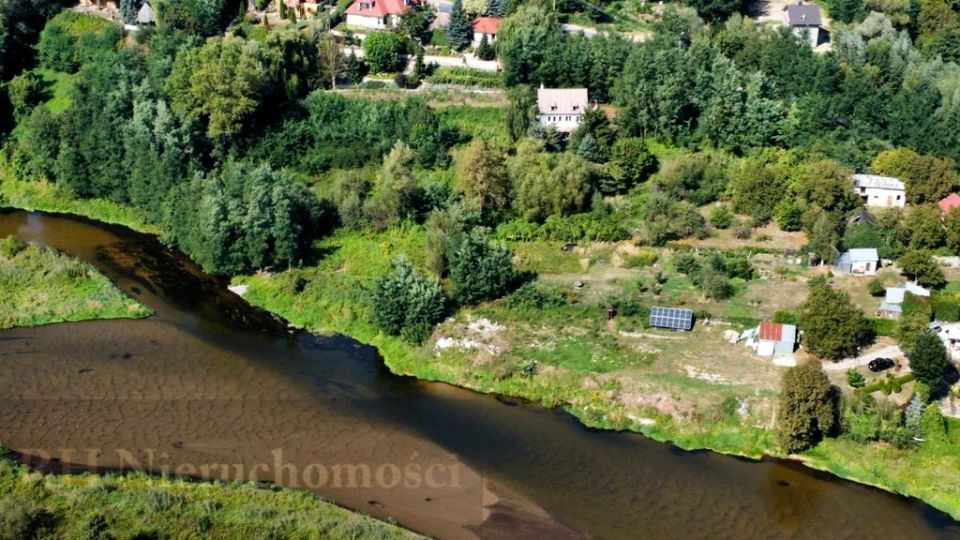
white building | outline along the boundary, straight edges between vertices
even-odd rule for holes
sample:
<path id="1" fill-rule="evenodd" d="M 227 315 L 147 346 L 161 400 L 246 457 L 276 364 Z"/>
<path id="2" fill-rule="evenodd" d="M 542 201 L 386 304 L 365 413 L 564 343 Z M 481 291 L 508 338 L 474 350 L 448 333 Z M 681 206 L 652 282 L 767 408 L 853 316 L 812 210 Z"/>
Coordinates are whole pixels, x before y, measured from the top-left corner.
<path id="1" fill-rule="evenodd" d="M 822 23 L 821 11 L 818 6 L 810 4 L 803 4 L 801 0 L 799 3 L 785 6 L 782 13 L 783 23 L 790 28 L 799 37 L 808 39 L 811 47 L 816 47 L 819 45 L 820 33 L 820 27 Z"/>
<path id="2" fill-rule="evenodd" d="M 493 44 L 496 39 L 501 19 L 493 17 L 479 17 L 473 22 L 472 27 L 473 36 L 472 41 L 472 47 L 478 47 L 485 36 L 488 44 Z"/>
<path id="3" fill-rule="evenodd" d="M 913 282 L 907 282 L 903 287 L 890 287 L 886 288 L 884 301 L 882 302 L 878 312 L 879 316 L 887 318 L 898 318 L 902 312 L 902 304 L 907 293 L 920 297 L 929 297 L 931 293 L 929 289 L 924 288 Z"/>
<path id="4" fill-rule="evenodd" d="M 880 266 L 880 260 L 876 248 L 857 248 L 851 249 L 841 255 L 836 265 L 836 269 L 841 273 L 850 274 L 854 274 L 875 275 Z"/>
<path id="5" fill-rule="evenodd" d="M 855 174 L 851 177 L 856 191 L 865 206 L 884 207 L 904 207 L 906 200 L 904 183 L 897 178 L 865 174 Z"/>
<path id="6" fill-rule="evenodd" d="M 413 0 L 355 0 L 345 11 L 347 24 L 375 29 L 395 28 L 399 23 L 400 15 L 417 2 Z"/>
<path id="7" fill-rule="evenodd" d="M 552 126 L 560 133 L 570 133 L 578 127 L 589 105 L 587 88 L 553 89 L 544 88 L 542 84 L 537 93 L 538 109 L 538 120 L 543 127 Z"/>

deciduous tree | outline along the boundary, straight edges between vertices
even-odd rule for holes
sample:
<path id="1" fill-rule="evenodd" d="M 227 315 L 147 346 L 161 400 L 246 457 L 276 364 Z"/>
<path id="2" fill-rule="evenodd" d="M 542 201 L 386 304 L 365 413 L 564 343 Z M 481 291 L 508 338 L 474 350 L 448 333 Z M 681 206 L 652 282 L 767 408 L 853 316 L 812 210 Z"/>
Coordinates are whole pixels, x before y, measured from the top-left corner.
<path id="1" fill-rule="evenodd" d="M 818 362 L 813 361 L 796 367 L 792 367 L 784 374 L 781 385 L 777 423 L 779 444 L 789 453 L 796 453 L 812 447 L 834 432 L 837 426 L 837 412 L 838 404 L 837 393 Z"/>
<path id="2" fill-rule="evenodd" d="M 835 290 L 825 284 L 813 284 L 807 298 L 800 306 L 797 311 L 798 326 L 803 332 L 805 348 L 816 356 L 827 359 L 839 359 L 853 355 L 858 349 L 872 338 L 871 328 L 863 314 L 852 302 L 846 292 Z"/>

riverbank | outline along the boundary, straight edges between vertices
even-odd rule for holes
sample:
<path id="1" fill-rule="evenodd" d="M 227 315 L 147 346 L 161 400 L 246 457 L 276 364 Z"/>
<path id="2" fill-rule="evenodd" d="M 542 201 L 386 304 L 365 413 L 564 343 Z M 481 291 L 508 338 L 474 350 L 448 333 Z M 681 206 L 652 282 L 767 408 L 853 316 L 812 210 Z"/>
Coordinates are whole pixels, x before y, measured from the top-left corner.
<path id="1" fill-rule="evenodd" d="M 91 265 L 50 248 L 26 243 L 13 236 L 0 240 L 0 299 L 0 329 L 21 326 L 34 326 L 53 323 L 100 319 L 143 318 L 151 315 L 151 310 L 123 293 Z"/>
<path id="2" fill-rule="evenodd" d="M 236 277 L 234 282 L 248 284 L 247 300 L 286 318 L 293 324 L 319 332 L 337 332 L 377 347 L 391 371 L 477 390 L 526 398 L 550 407 L 563 406 L 588 426 L 610 429 L 627 429 L 689 449 L 710 449 L 724 453 L 757 457 L 764 454 L 779 455 L 773 443 L 771 403 L 775 400 L 777 376 L 762 382 L 750 377 L 766 372 L 766 363 L 745 364 L 736 348 L 722 348 L 723 323 L 700 324 L 691 337 L 701 347 L 692 354 L 668 333 L 639 329 L 637 316 L 620 316 L 612 325 L 594 305 L 547 306 L 526 311 L 504 300 L 461 311 L 439 327 L 430 341 L 421 347 L 380 333 L 369 322 L 368 287 L 396 253 L 408 253 L 419 264 L 424 240 L 421 228 L 411 227 L 381 234 L 338 233 L 316 246 L 326 254 L 315 266 L 278 273 Z M 827 441 L 825 445 L 842 444 L 846 452 L 826 452 L 823 444 L 808 455 L 807 465 L 902 494 L 916 496 L 957 517 L 960 513 L 958 470 L 947 461 L 931 461 L 926 453 L 894 451 L 881 444 L 859 445 L 844 441 Z M 541 283 L 568 279 L 587 260 L 587 266 L 612 273 L 611 282 L 619 279 L 616 271 L 597 263 L 613 258 L 611 246 L 599 246 L 592 252 L 558 256 L 558 245 L 516 244 L 519 266 L 535 265 L 542 270 Z M 709 362 L 723 357 L 726 366 L 742 365 L 741 379 L 733 371 L 722 380 L 705 365 L 693 365 L 696 359 Z M 682 296 L 690 291 L 682 279 L 673 277 L 662 285 L 666 294 Z M 473 339 L 480 348 L 436 348 L 444 337 L 462 345 Z M 743 311 L 743 297 L 723 304 L 728 317 Z M 602 299 L 609 283 L 589 285 L 590 298 Z M 532 376 L 523 376 L 523 361 L 538 360 Z M 768 288 L 789 293 L 788 276 Z M 930 466 L 919 475 L 913 464 L 928 461 Z M 499 349 L 498 359 L 480 353 Z M 773 303 L 757 309 L 761 312 L 777 308 Z M 528 346 L 508 348 L 524 338 Z M 752 294 L 771 295 L 767 289 Z M 555 341 L 568 335 L 576 339 Z M 627 375 L 641 375 L 631 382 Z"/>
<path id="3" fill-rule="evenodd" d="M 99 475 L 90 473 L 61 475 L 32 472 L 26 467 L 7 459 L 0 459 L 0 538 L 135 538 L 214 536 L 222 538 L 297 538 L 320 537 L 335 539 L 371 538 L 386 539 L 413 539 L 422 537 L 391 524 L 341 508 L 306 492 L 284 489 L 275 491 L 240 483 L 225 484 L 148 476 L 140 473 Z"/>

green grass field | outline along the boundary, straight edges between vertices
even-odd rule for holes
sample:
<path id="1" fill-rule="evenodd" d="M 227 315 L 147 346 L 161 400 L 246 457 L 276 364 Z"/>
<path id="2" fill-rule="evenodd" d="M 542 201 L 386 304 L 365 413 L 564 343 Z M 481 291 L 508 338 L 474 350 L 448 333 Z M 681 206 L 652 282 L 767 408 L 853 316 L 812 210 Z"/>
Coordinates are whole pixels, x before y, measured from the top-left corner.
<path id="1" fill-rule="evenodd" d="M 0 462 L 0 539 L 50 538 L 91 539 L 118 538 L 247 538 L 404 539 L 421 537 L 395 526 L 364 515 L 346 510 L 306 492 L 287 490 L 274 491 L 238 483 L 225 484 L 152 477 L 137 473 L 126 475 L 54 475 L 29 472 L 26 468 L 3 458 Z"/>
<path id="2" fill-rule="evenodd" d="M 9 328 L 19 326 L 33 326 L 58 322 L 121 318 L 142 318 L 152 314 L 149 309 L 126 296 L 105 277 L 88 264 L 49 248 L 26 244 L 13 237 L 0 240 L 0 299 L 0 328 Z"/>

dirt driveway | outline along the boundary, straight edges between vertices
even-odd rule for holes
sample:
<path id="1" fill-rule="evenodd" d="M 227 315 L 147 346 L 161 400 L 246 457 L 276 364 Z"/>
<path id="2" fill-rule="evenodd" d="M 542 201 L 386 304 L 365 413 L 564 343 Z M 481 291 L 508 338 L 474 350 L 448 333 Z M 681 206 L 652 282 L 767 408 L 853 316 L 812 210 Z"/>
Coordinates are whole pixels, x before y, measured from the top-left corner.
<path id="1" fill-rule="evenodd" d="M 878 342 L 864 351 L 859 356 L 832 363 L 823 363 L 823 369 L 827 372 L 844 372 L 849 369 L 865 366 L 875 358 L 880 357 L 900 359 L 903 365 L 908 368 L 903 352 L 897 344 L 893 343 L 891 339 L 887 338 L 881 338 Z M 910 372 L 907 368 L 903 373 Z"/>

